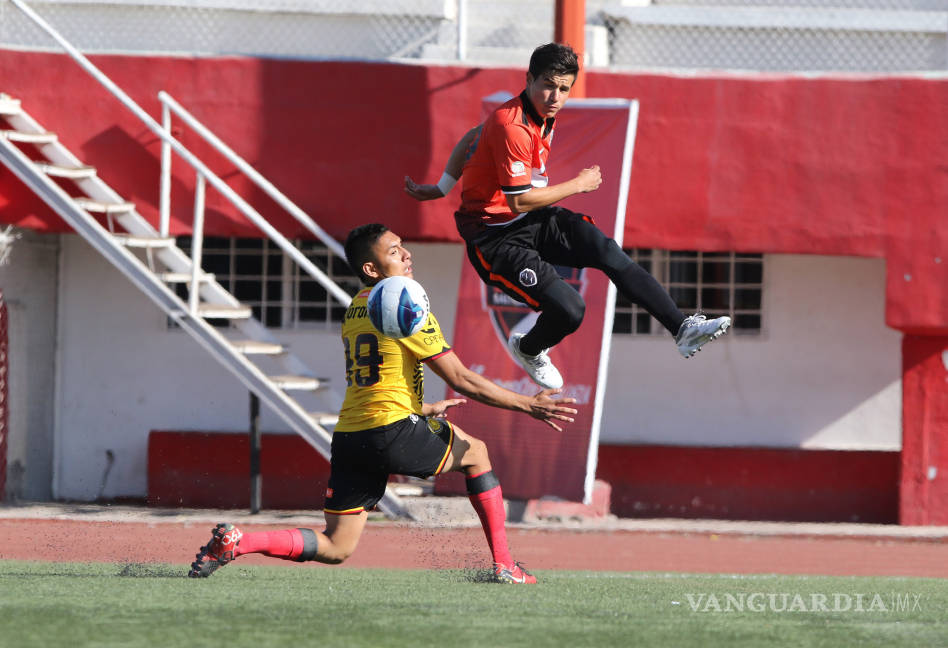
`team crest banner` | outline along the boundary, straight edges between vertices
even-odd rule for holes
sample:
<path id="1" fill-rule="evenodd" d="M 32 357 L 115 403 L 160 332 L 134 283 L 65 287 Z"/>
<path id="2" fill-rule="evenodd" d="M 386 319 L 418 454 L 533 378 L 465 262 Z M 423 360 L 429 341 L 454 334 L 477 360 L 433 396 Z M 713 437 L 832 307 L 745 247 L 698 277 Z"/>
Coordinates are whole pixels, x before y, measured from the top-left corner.
<path id="1" fill-rule="evenodd" d="M 563 396 L 576 398 L 579 415 L 560 432 L 525 415 L 470 402 L 449 412 L 449 419 L 461 429 L 487 443 L 494 472 L 500 480 L 506 497 L 525 500 L 550 495 L 588 503 L 595 474 L 599 432 L 614 309 L 615 288 L 599 270 L 558 267 L 559 274 L 585 298 L 586 312 L 581 327 L 549 352 L 552 360 L 564 377 Z M 599 164 L 604 179 L 598 191 L 574 196 L 558 204 L 592 217 L 601 230 L 622 243 L 638 105 L 633 99 L 573 99 L 557 116 L 550 162 L 550 185 L 570 179 L 584 168 Z M 458 294 L 453 347 L 461 359 L 473 370 L 509 390 L 532 395 L 540 390 L 508 353 L 506 342 L 512 332 L 525 332 L 533 326 L 538 314 L 499 290 L 484 285 L 465 258 Z M 460 474 L 439 476 L 435 491 L 442 493 L 462 493 L 466 489 Z M 485 116 L 511 96 L 498 94 L 484 99 Z M 449 389 L 447 398 L 462 397 Z M 531 277 L 522 275 L 521 282 L 528 283 Z"/>

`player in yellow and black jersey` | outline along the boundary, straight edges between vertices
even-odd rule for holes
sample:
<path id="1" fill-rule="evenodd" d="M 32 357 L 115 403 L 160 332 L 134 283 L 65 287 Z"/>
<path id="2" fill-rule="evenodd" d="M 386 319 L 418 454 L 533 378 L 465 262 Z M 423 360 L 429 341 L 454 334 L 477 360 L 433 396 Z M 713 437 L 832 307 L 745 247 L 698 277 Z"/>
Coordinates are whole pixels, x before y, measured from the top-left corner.
<path id="1" fill-rule="evenodd" d="M 466 368 L 449 347 L 433 314 L 418 334 L 404 339 L 392 339 L 378 332 L 369 321 L 366 304 L 370 287 L 388 276 L 413 276 L 411 255 L 397 235 L 379 223 L 355 227 L 344 244 L 348 262 L 368 288 L 359 292 L 347 310 L 342 329 L 347 389 L 331 448 L 331 472 L 325 506 L 326 529 L 321 533 L 305 528 L 245 534 L 231 524 L 218 525 L 192 565 L 191 576 L 205 576 L 244 553 L 259 553 L 295 561 L 313 560 L 333 564 L 342 562 L 354 551 L 365 525 L 368 511 L 382 498 L 390 473 L 426 478 L 447 471 L 463 471 L 470 500 L 480 518 L 492 553 L 494 578 L 507 583 L 536 583 L 536 579 L 512 560 L 506 540 L 504 504 L 500 485 L 493 473 L 485 444 L 444 419 L 447 409 L 464 404 L 464 398 L 424 403 L 423 382 L 424 365 L 430 367 L 458 393 L 492 406 L 526 413 L 560 431 L 557 421 L 572 422 L 574 399 L 554 399 L 558 389 L 544 389 L 532 397 L 509 391 Z"/>
<path id="2" fill-rule="evenodd" d="M 342 327 L 342 338 L 346 361 L 346 391 L 345 400 L 335 431 L 345 432 L 382 426 L 403 418 L 408 414 L 422 412 L 424 392 L 424 364 L 452 350 L 445 340 L 435 315 L 430 314 L 424 328 L 413 336 L 397 340 L 383 335 L 370 323 L 367 312 L 367 299 L 372 287 L 362 289 L 351 303 L 345 314 Z"/>

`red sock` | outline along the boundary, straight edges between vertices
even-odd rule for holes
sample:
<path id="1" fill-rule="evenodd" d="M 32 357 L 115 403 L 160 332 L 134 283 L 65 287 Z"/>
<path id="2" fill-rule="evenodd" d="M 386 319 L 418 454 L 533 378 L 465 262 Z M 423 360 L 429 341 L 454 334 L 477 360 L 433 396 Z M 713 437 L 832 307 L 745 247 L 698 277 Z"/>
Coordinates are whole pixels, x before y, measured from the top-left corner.
<path id="1" fill-rule="evenodd" d="M 508 547 L 505 529 L 505 512 L 501 487 L 491 471 L 467 477 L 467 482 L 470 500 L 479 517 L 492 553 L 493 562 L 509 566 L 514 563 Z M 478 490 L 477 486 L 486 482 L 497 484 L 487 490 L 480 492 L 470 492 L 474 490 Z"/>
<path id="2" fill-rule="evenodd" d="M 276 531 L 266 532 L 244 533 L 238 545 L 234 555 L 238 556 L 250 553 L 262 553 L 268 556 L 289 560 L 301 561 L 310 560 L 316 555 L 316 535 L 311 529 L 287 529 Z"/>

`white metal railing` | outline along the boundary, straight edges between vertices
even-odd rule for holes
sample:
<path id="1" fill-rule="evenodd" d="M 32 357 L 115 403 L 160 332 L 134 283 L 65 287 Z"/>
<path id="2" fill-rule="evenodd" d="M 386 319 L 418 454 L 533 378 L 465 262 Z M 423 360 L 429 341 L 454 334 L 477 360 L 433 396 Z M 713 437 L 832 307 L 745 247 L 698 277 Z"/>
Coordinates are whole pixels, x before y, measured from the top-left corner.
<path id="1" fill-rule="evenodd" d="M 219 138 L 164 90 L 157 95 L 162 105 L 162 120 L 164 128 L 170 133 L 171 127 L 171 111 L 177 115 L 200 136 L 222 154 L 248 177 L 339 257 L 345 258 L 343 247 L 320 227 L 299 207 Z M 161 208 L 161 220 L 162 228 L 168 227 L 170 188 L 166 194 L 163 190 Z M 169 157 L 162 156 L 162 187 L 170 186 L 171 166 Z M 161 234 L 166 237 L 167 231 L 163 229 Z"/>
<path id="2" fill-rule="evenodd" d="M 352 297 L 334 282 L 239 195 L 173 136 L 168 128 L 159 124 L 107 76 L 93 64 L 55 29 L 22 0 L 10 0 L 13 4 L 59 44 L 85 71 L 101 84 L 154 133 L 162 140 L 163 154 L 163 167 L 171 149 L 184 159 L 197 173 L 194 234 L 203 230 L 204 194 L 204 182 L 208 182 L 223 195 L 241 212 L 311 276 L 317 281 L 341 304 L 348 305 Z M 162 180 L 161 191 L 163 210 L 161 236 L 167 236 L 167 220 L 170 211 L 166 201 L 170 196 L 170 179 Z M 192 246 L 192 280 L 197 278 L 201 258 L 200 237 L 196 236 Z M 190 286 L 189 308 L 195 316 L 199 283 L 193 280 Z"/>

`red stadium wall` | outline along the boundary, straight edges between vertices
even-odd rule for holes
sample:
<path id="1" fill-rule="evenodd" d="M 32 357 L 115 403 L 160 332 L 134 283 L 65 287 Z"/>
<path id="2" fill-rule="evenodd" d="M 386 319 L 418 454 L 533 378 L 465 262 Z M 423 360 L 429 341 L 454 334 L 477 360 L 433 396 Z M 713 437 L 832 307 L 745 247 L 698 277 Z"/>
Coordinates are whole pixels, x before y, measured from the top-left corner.
<path id="1" fill-rule="evenodd" d="M 900 519 L 901 524 L 948 524 L 948 427 L 948 337 L 929 337 L 905 336 L 903 343 L 903 443 L 901 464 Z"/>
<path id="2" fill-rule="evenodd" d="M 678 249 L 731 250 L 885 257 L 888 269 L 887 325 L 920 335 L 948 333 L 948 228 L 944 227 L 948 179 L 941 166 L 948 157 L 948 80 L 912 78 L 681 77 L 590 72 L 588 96 L 637 97 L 641 108 L 624 241 L 629 245 Z M 160 115 L 156 93 L 164 88 L 251 161 L 338 239 L 357 221 L 378 217 L 414 240 L 456 240 L 450 200 L 418 205 L 400 192 L 405 173 L 435 180 L 455 140 L 480 117 L 480 98 L 499 90 L 519 91 L 524 70 L 361 63 L 277 61 L 245 58 L 199 59 L 97 55 L 93 60 L 151 114 Z M 0 50 L 2 90 L 20 98 L 39 121 L 54 131 L 147 216 L 157 219 L 159 154 L 158 139 L 65 56 Z M 0 176 L 0 221 L 45 230 L 64 226 L 4 170 Z M 175 233 L 189 230 L 194 175 L 178 163 L 173 189 Z M 209 196 L 208 230 L 215 233 L 257 235 L 220 197 Z M 288 234 L 302 233 L 246 183 L 234 183 Z M 181 139 L 228 177 L 232 169 L 186 131 Z"/>
<path id="3" fill-rule="evenodd" d="M 948 135 L 948 80 L 920 78 L 812 78 L 727 76 L 687 77 L 589 72 L 587 95 L 637 97 L 641 106 L 625 233 L 628 246 L 867 256 L 887 259 L 886 324 L 906 334 L 900 519 L 948 524 L 948 507 L 940 506 L 948 489 L 948 475 L 937 452 L 948 434 L 945 418 L 946 383 L 936 361 L 948 341 L 948 239 L 944 206 L 948 201 Z M 498 90 L 519 91 L 525 70 L 368 63 L 308 62 L 231 58 L 185 58 L 97 56 L 93 60 L 151 114 L 160 115 L 156 92 L 167 90 L 293 198 L 334 236 L 341 237 L 357 221 L 382 220 L 412 240 L 457 241 L 451 215 L 453 200 L 416 204 L 400 191 L 404 174 L 434 180 L 457 137 L 480 118 L 480 99 Z M 27 110 L 69 146 L 147 216 L 157 221 L 159 141 L 113 99 L 63 55 L 0 50 L 0 90 L 22 99 Z M 6 170 L 0 168 L 0 221 L 49 232 L 65 226 Z M 194 174 L 177 163 L 172 190 L 174 233 L 190 231 Z M 258 235 L 213 191 L 208 198 L 208 232 L 221 235 Z M 289 236 L 301 231 L 258 191 L 234 178 L 233 185 Z M 186 130 L 181 139 L 227 179 L 234 170 Z"/>

